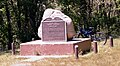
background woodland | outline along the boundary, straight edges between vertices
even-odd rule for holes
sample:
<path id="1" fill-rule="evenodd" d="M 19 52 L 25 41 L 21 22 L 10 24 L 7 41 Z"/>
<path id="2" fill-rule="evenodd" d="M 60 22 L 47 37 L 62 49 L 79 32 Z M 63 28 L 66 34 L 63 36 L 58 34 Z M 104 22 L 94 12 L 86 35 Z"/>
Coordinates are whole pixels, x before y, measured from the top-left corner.
<path id="1" fill-rule="evenodd" d="M 97 31 L 102 31 L 111 35 L 115 37 L 119 37 L 120 35 L 120 0 L 0 0 L 0 51 L 9 50 L 11 49 L 11 44 L 13 41 L 18 48 L 19 46 L 19 44 L 23 42 L 31 41 L 34 37 L 35 40 L 39 39 L 38 35 L 37 34 L 38 28 L 40 24 L 43 14 L 44 10 L 48 8 L 57 8 L 61 9 L 61 11 L 70 17 L 73 21 L 75 27 L 76 32 L 80 30 L 78 29 L 81 27 L 86 29 L 89 27 L 94 27 L 94 30 Z"/>

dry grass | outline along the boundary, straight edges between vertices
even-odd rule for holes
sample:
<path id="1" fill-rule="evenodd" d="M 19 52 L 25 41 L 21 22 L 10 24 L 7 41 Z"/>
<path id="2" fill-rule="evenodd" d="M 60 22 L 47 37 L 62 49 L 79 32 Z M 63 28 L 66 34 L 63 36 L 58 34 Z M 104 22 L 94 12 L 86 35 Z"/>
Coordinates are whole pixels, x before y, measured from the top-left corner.
<path id="1" fill-rule="evenodd" d="M 15 55 L 11 55 L 10 51 L 8 54 L 8 52 L 6 53 L 3 54 L 3 52 L 0 56 L 0 66 L 11 66 L 9 65 L 14 64 L 19 62 L 24 59 L 19 58 L 21 59 L 17 59 L 16 60 Z"/>
<path id="2" fill-rule="evenodd" d="M 68 58 L 56 58 L 58 59 L 52 58 L 48 58 L 44 59 L 34 62 L 24 62 L 27 63 L 31 63 L 32 66 L 120 66 L 120 39 L 114 39 L 114 47 L 109 47 L 109 40 L 105 46 L 100 45 L 103 43 L 101 42 L 97 43 L 99 44 L 98 47 L 99 51 L 96 55 L 94 52 L 91 52 L 87 54 L 83 55 L 79 55 L 79 59 L 77 61 L 74 56 L 74 55 Z M 10 66 L 12 64 L 20 62 L 20 60 L 24 60 L 22 59 L 16 59 L 14 55 L 13 57 L 10 53 L 5 53 L 7 54 L 0 55 L 0 66 Z"/>

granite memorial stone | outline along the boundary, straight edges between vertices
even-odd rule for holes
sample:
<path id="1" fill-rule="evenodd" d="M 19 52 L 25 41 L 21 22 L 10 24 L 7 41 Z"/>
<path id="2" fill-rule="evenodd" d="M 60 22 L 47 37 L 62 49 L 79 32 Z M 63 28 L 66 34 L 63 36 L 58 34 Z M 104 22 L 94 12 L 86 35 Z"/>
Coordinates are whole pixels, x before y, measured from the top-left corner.
<path id="1" fill-rule="evenodd" d="M 43 15 L 43 18 L 42 18 L 41 24 L 40 24 L 40 27 L 38 28 L 38 35 L 40 38 L 43 39 L 44 41 L 45 37 L 42 38 L 42 36 L 43 34 L 42 34 L 42 28 L 43 30 L 46 29 L 48 26 L 46 26 L 46 28 L 42 27 L 42 24 L 44 24 L 43 22 L 45 22 L 48 21 L 53 23 L 53 21 L 55 22 L 59 22 L 59 19 L 63 21 L 60 21 L 60 22 L 65 22 L 66 23 L 66 28 L 65 29 L 66 29 L 66 36 L 67 36 L 67 39 L 70 39 L 73 38 L 74 35 L 76 35 L 74 28 L 71 18 L 61 12 L 61 11 L 58 10 L 54 10 L 54 9 L 46 9 Z M 64 25 L 63 26 L 61 25 L 62 27 L 65 27 Z M 49 33 L 48 31 L 45 31 L 45 32 L 43 31 L 45 33 L 45 32 L 48 32 Z M 54 34 L 54 35 L 58 35 L 58 34 Z M 49 41 L 46 37 L 47 40 Z M 62 31 L 59 31 L 62 32 Z M 58 17 L 56 18 L 56 17 Z M 53 20 L 51 21 L 51 20 Z M 59 36 L 61 36 L 59 35 Z M 59 23 L 60 24 L 60 23 Z M 60 28 L 60 27 L 59 27 Z M 65 32 L 64 32 L 65 33 Z M 62 34 L 62 33 L 61 33 Z M 47 36 L 47 35 L 46 35 Z M 63 37 L 63 36 L 62 36 Z M 60 37 L 59 37 L 60 38 Z M 60 41 L 61 41 L 61 40 Z"/>

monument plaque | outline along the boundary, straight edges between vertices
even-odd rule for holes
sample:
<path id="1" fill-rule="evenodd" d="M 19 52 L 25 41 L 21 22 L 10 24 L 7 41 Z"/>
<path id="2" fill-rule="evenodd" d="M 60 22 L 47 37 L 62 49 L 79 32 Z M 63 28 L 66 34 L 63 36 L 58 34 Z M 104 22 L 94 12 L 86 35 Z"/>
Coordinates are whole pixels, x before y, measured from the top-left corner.
<path id="1" fill-rule="evenodd" d="M 67 41 L 66 32 L 66 25 L 65 21 L 61 20 L 51 19 L 50 21 L 48 20 L 47 22 L 47 20 L 43 22 L 42 23 L 42 41 Z"/>

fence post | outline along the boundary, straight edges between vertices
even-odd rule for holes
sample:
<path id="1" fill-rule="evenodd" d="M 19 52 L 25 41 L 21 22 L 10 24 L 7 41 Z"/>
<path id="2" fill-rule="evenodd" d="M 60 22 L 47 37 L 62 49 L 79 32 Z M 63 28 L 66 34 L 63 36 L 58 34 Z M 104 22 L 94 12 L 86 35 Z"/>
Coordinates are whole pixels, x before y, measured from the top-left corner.
<path id="1" fill-rule="evenodd" d="M 110 47 L 113 47 L 113 37 L 112 36 L 108 37 L 110 38 Z"/>
<path id="2" fill-rule="evenodd" d="M 94 47 L 93 51 L 94 49 L 94 53 L 98 53 L 97 41 L 93 41 Z"/>
<path id="3" fill-rule="evenodd" d="M 14 41 L 11 46 L 12 46 L 12 55 L 15 55 L 15 50 Z"/>
<path id="4" fill-rule="evenodd" d="M 77 60 L 79 58 L 78 53 L 78 45 L 75 45 L 75 56 Z"/>
<path id="5" fill-rule="evenodd" d="M 32 42 L 33 41 L 36 39 L 32 38 Z"/>

